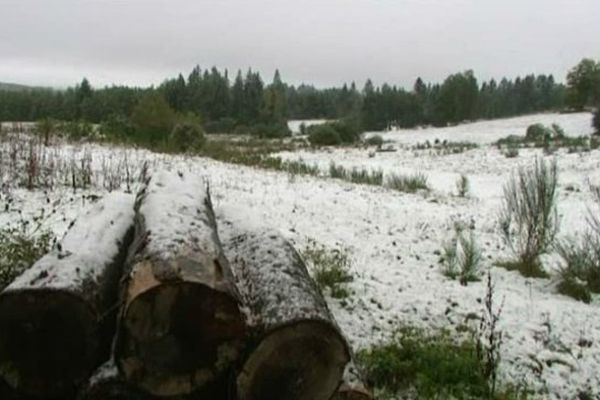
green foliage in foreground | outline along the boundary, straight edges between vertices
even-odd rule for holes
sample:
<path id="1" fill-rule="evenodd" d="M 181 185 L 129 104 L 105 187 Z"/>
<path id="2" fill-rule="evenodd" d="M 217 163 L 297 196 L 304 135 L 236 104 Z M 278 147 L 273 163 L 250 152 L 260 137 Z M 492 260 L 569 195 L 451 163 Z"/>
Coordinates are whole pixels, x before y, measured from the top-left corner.
<path id="1" fill-rule="evenodd" d="M 316 283 L 322 291 L 328 290 L 333 298 L 346 298 L 349 294 L 345 284 L 353 281 L 353 277 L 350 271 L 351 264 L 349 256 L 346 250 L 337 248 L 328 248 L 320 244 L 313 240 L 309 240 L 309 243 L 302 253 L 302 256 L 311 268 Z"/>
<path id="2" fill-rule="evenodd" d="M 491 388 L 484 376 L 477 354 L 475 340 L 469 339 L 458 341 L 446 331 L 429 334 L 414 328 L 404 328 L 397 331 L 391 340 L 360 352 L 358 356 L 364 368 L 367 378 L 376 388 L 376 398 L 386 400 L 396 399 L 402 394 L 409 394 L 410 398 L 429 399 L 510 399 L 526 398 L 510 391 L 499 394 L 490 395 Z"/>
<path id="3" fill-rule="evenodd" d="M 30 267 L 40 258 L 49 251 L 53 243 L 54 237 L 50 231 L 41 231 L 31 235 L 18 227 L 9 227 L 0 229 L 0 291 L 10 284 L 13 280 Z"/>

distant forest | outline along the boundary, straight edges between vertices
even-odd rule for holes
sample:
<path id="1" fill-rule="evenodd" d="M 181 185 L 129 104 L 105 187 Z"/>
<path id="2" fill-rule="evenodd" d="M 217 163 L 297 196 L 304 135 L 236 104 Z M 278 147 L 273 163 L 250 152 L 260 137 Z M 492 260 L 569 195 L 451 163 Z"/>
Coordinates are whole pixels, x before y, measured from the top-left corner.
<path id="1" fill-rule="evenodd" d="M 258 72 L 249 70 L 245 73 L 239 72 L 233 78 L 225 71 L 195 67 L 186 78 L 182 75 L 166 80 L 158 87 L 142 88 L 116 86 L 94 89 L 86 78 L 79 85 L 63 90 L 34 88 L 25 90 L 3 90 L 0 86 L 0 121 L 35 121 L 47 118 L 66 121 L 84 121 L 92 123 L 120 122 L 125 123 L 131 120 L 136 108 L 144 103 L 149 106 L 148 115 L 159 113 L 190 116 L 201 122 L 206 132 L 231 132 L 249 130 L 255 125 L 266 126 L 281 125 L 288 119 L 343 119 L 354 122 L 362 130 L 383 130 L 394 126 L 411 127 L 422 125 L 443 126 L 469 120 L 498 118 L 571 107 L 582 108 L 587 105 L 589 99 L 574 101 L 568 87 L 556 82 L 552 75 L 534 75 L 479 83 L 472 70 L 448 76 L 442 83 L 426 83 L 420 77 L 409 90 L 386 84 L 375 86 L 370 79 L 360 89 L 353 83 L 338 87 L 321 89 L 305 84 L 297 86 L 286 84 L 277 70 L 270 83 L 266 83 Z M 598 64 L 590 60 L 584 60 L 569 73 L 571 77 L 582 64 L 591 62 L 594 76 L 598 75 Z M 568 76 L 571 93 L 575 86 Z"/>

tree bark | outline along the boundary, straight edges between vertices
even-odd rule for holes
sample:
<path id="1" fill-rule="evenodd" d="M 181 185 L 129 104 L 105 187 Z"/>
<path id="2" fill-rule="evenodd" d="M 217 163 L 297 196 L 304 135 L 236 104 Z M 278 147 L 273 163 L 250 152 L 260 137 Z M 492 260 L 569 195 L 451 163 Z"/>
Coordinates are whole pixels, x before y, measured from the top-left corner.
<path id="1" fill-rule="evenodd" d="M 373 396 L 371 392 L 367 387 L 364 381 L 364 379 L 354 360 L 352 360 L 346 367 L 344 372 L 343 381 L 332 400 L 373 400 Z"/>
<path id="2" fill-rule="evenodd" d="M 293 246 L 278 233 L 262 229 L 242 229 L 223 220 L 222 228 L 224 248 L 233 270 L 248 313 L 247 318 L 255 339 L 251 350 L 237 379 L 238 395 L 240 400 L 329 400 L 339 386 L 345 366 L 349 360 L 349 350 L 318 288 L 309 275 L 305 265 Z"/>
<path id="3" fill-rule="evenodd" d="M 153 176 L 140 192 L 136 201 L 136 217 L 135 242 L 131 250 L 123 296 L 125 304 L 122 311 L 115 350 L 116 364 L 127 379 L 152 394 L 166 396 L 189 393 L 216 380 L 227 371 L 238 358 L 245 341 L 245 324 L 239 309 L 239 295 L 235 288 L 229 265 L 223 254 L 208 190 L 201 180 L 179 173 L 162 172 Z"/>
<path id="4" fill-rule="evenodd" d="M 120 193 L 113 193 L 106 196 L 76 220 L 56 249 L 44 256 L 3 291 L 0 295 L 0 379 L 4 379 L 10 386 L 24 394 L 42 395 L 46 398 L 65 397 L 74 393 L 78 385 L 84 382 L 98 365 L 108 358 L 111 339 L 114 335 L 119 281 L 129 245 L 133 236 L 133 196 Z"/>

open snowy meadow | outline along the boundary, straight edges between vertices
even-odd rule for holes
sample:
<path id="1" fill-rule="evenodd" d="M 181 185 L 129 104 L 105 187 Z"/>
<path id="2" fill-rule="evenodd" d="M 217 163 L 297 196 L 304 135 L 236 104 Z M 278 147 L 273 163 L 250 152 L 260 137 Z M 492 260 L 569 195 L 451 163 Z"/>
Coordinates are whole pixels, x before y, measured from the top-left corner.
<path id="1" fill-rule="evenodd" d="M 320 168 L 316 177 L 230 164 L 199 157 L 159 154 L 144 150 L 89 143 L 55 145 L 41 149 L 37 166 L 26 165 L 31 146 L 16 147 L 14 138 L 0 141 L 0 227 L 35 217 L 60 238 L 71 222 L 97 198 L 112 190 L 136 192 L 137 178 L 145 162 L 149 171 L 163 167 L 196 173 L 208 180 L 217 217 L 249 219 L 278 229 L 301 251 L 314 244 L 341 251 L 349 257 L 352 281 L 347 284 L 348 295 L 338 299 L 326 292 L 328 303 L 338 322 L 355 349 L 363 349 L 389 338 L 399 326 L 447 330 L 455 336 L 477 327 L 487 289 L 486 274 L 489 269 L 493 280 L 495 307 L 501 307 L 498 329 L 502 332 L 499 380 L 532 389 L 535 398 L 572 399 L 582 392 L 598 394 L 600 386 L 600 299 L 593 297 L 589 305 L 558 293 L 557 286 L 561 259 L 552 252 L 542 257 L 548 278 L 525 278 L 518 272 L 499 267 L 496 263 L 514 256 L 500 234 L 499 217 L 505 183 L 518 168 L 532 166 L 536 159 L 556 160 L 558 168 L 558 194 L 559 238 L 584 234 L 589 213 L 598 213 L 590 187 L 600 184 L 600 149 L 575 152 L 563 147 L 547 153 L 541 148 L 524 148 L 513 158 L 492 143 L 510 135 L 524 136 L 529 124 L 559 124 L 568 136 L 590 135 L 590 114 L 544 114 L 439 128 L 389 131 L 381 134 L 384 141 L 380 152 L 374 146 L 308 149 L 273 154 L 285 160 L 300 161 Z M 440 260 L 445 245 L 454 238 L 457 225 L 472 232 L 482 253 L 481 280 L 464 285 L 444 275 Z M 431 189 L 407 193 L 380 186 L 357 184 L 329 177 L 328 172 L 332 163 L 350 170 L 356 168 L 382 172 L 384 179 L 392 173 L 410 175 L 421 173 Z M 26 172 L 39 166 L 43 187 L 28 185 Z M 443 142 L 471 142 L 459 152 L 449 151 Z M 468 190 L 459 197 L 457 183 L 463 175 L 469 181 Z"/>

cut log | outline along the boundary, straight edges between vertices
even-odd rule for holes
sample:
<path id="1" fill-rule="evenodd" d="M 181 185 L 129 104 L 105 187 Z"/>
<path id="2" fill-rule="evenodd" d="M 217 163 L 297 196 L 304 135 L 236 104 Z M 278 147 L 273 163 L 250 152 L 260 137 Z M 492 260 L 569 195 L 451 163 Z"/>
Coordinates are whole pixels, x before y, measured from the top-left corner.
<path id="1" fill-rule="evenodd" d="M 120 373 L 112 358 L 98 368 L 86 385 L 80 392 L 77 400 L 152 400 L 151 396 L 146 394 L 127 382 Z"/>
<path id="2" fill-rule="evenodd" d="M 309 275 L 305 265 L 293 246 L 278 233 L 263 229 L 240 230 L 240 225 L 222 222 L 224 248 L 237 280 L 238 286 L 249 312 L 248 321 L 256 337 L 256 341 L 237 378 L 238 395 L 240 400 L 329 400 L 339 386 L 345 366 L 349 360 L 349 350 L 318 288 Z"/>
<path id="3" fill-rule="evenodd" d="M 226 372 L 238 358 L 245 341 L 246 328 L 239 307 L 239 295 L 236 290 L 230 268 L 221 248 L 210 198 L 203 181 L 194 177 L 164 171 L 153 176 L 140 192 L 136 201 L 136 222 L 135 239 L 130 256 L 124 292 L 125 303 L 120 321 L 115 351 L 117 365 L 127 379 L 152 394 L 166 396 L 189 393 L 210 383 Z"/>
<path id="4" fill-rule="evenodd" d="M 12 387 L 25 394 L 42 395 L 47 398 L 67 396 L 74 393 L 76 389 L 104 360 L 108 359 L 111 339 L 114 335 L 119 283 L 128 248 L 133 236 L 134 196 L 114 192 L 106 196 L 77 219 L 58 247 L 43 257 L 5 289 L 0 295 L 0 376 Z"/>
<path id="5" fill-rule="evenodd" d="M 356 365 L 355 361 L 353 359 L 346 367 L 344 372 L 343 381 L 332 400 L 373 400 L 373 396 L 371 392 L 367 387 L 361 372 Z"/>

